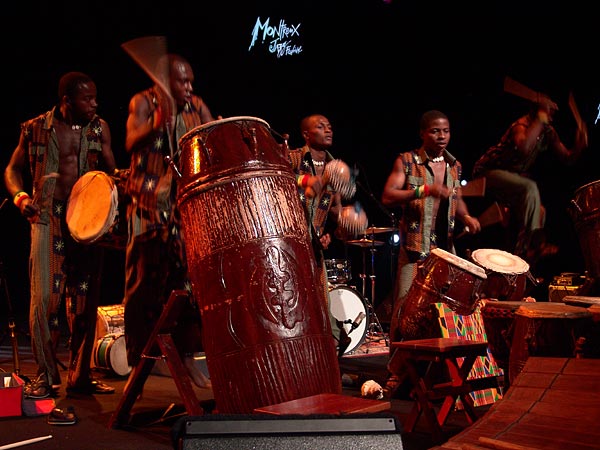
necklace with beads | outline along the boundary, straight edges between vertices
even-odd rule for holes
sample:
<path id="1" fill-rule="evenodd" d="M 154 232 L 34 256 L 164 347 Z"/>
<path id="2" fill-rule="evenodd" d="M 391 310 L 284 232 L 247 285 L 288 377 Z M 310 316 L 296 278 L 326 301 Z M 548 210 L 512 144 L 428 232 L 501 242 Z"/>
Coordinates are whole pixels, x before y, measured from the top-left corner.
<path id="1" fill-rule="evenodd" d="M 324 160 L 322 161 L 318 161 L 313 159 L 313 161 L 312 161 L 314 166 L 317 167 L 323 167 L 325 165 L 325 161 Z"/>
<path id="2" fill-rule="evenodd" d="M 439 156 L 437 157 L 431 158 L 431 161 L 434 162 L 440 162 L 444 161 L 444 157 L 443 156 Z"/>

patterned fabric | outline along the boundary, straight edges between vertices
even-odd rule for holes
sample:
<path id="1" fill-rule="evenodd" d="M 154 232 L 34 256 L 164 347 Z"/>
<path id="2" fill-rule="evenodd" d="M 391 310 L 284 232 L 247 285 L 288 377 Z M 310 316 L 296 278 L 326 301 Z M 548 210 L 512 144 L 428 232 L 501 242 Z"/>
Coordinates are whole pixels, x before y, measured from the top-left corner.
<path id="1" fill-rule="evenodd" d="M 408 203 L 403 208 L 402 229 L 406 250 L 417 255 L 419 260 L 424 260 L 429 254 L 432 249 L 438 247 L 438 237 L 435 232 L 435 224 L 432 225 L 434 197 L 425 197 Z M 415 189 L 420 186 L 434 183 L 434 174 L 429 164 L 429 160 L 425 151 L 414 150 L 400 154 L 404 165 L 406 177 L 405 188 Z M 444 156 L 447 168 L 445 181 L 446 185 L 452 192 L 450 203 L 447 213 L 447 230 L 443 230 L 447 235 L 442 238 L 449 243 L 443 248 L 454 253 L 452 240 L 455 224 L 455 219 L 457 207 L 457 191 L 460 186 L 460 181 L 462 170 L 462 166 L 449 152 L 445 151 Z"/>
<path id="2" fill-rule="evenodd" d="M 335 193 L 329 184 L 326 189 L 323 190 L 318 198 L 312 199 L 305 196 L 303 188 L 299 187 L 299 195 L 305 211 L 308 216 L 316 234 L 319 238 L 323 233 L 331 205 L 333 196 Z M 297 176 L 308 175 L 312 176 L 316 175 L 312 161 L 310 150 L 307 146 L 301 148 L 289 151 L 289 156 L 292 167 Z M 333 156 L 327 151 L 325 161 L 328 162 L 332 160 Z M 314 230 L 309 230 L 312 234 Z"/>
<path id="3" fill-rule="evenodd" d="M 487 341 L 487 337 L 480 311 L 479 305 L 472 315 L 460 315 L 451 310 L 445 303 L 435 303 L 439 318 L 439 323 L 442 337 L 463 337 L 470 340 L 483 340 Z M 487 356 L 477 358 L 467 379 L 469 380 L 482 378 L 502 376 L 504 371 L 499 367 L 488 347 L 487 352 Z M 503 397 L 496 388 L 488 388 L 483 390 L 471 392 L 470 395 L 474 402 L 475 407 L 493 403 Z M 462 402 L 457 398 L 456 408 L 462 409 Z"/>

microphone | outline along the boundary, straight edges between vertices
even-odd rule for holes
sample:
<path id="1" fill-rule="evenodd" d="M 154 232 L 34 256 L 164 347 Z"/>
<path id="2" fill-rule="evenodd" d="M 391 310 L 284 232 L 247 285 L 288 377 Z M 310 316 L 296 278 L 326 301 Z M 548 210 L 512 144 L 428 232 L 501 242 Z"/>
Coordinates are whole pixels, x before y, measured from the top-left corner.
<path id="1" fill-rule="evenodd" d="M 362 322 L 366 316 L 366 314 L 365 313 L 361 311 L 352 323 L 351 326 L 351 330 L 358 328 L 358 327 Z"/>

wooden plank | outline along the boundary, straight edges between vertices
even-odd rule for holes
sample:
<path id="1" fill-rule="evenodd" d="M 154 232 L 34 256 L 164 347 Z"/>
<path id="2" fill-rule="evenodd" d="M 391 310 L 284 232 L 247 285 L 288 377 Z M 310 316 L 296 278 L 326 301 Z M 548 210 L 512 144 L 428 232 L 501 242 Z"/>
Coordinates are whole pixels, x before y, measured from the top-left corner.
<path id="1" fill-rule="evenodd" d="M 324 393 L 315 395 L 263 407 L 255 408 L 253 412 L 274 415 L 297 414 L 303 415 L 318 414 L 340 414 L 373 413 L 385 411 L 391 409 L 391 403 L 388 401 L 369 399 L 358 397 L 351 397 L 346 395 L 329 393 Z"/>

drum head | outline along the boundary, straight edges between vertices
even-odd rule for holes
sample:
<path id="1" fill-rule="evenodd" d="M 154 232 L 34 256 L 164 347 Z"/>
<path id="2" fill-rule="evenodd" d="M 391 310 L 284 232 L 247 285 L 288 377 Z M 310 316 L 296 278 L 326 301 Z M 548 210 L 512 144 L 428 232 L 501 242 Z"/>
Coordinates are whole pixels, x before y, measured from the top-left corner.
<path id="1" fill-rule="evenodd" d="M 509 274 L 521 274 L 529 271 L 529 264 L 518 256 L 509 253 L 498 249 L 477 249 L 472 252 L 471 256 L 476 263 L 488 270 L 495 272 Z"/>
<path id="2" fill-rule="evenodd" d="M 256 117 L 248 116 L 235 116 L 216 120 L 197 126 L 183 135 L 180 139 L 180 143 L 189 139 L 200 131 L 209 129 L 214 127 L 220 125 L 231 122 L 248 121 L 254 121 L 262 123 L 265 127 L 270 129 L 270 125 L 264 120 Z"/>
<path id="3" fill-rule="evenodd" d="M 484 270 L 480 267 L 456 255 L 444 250 L 439 248 L 435 248 L 430 253 L 474 275 L 480 278 L 486 279 L 487 276 Z"/>
<path id="4" fill-rule="evenodd" d="M 515 314 L 521 316 L 532 318 L 561 319 L 571 319 L 592 317 L 587 308 L 576 306 L 567 305 L 563 303 L 545 302 L 536 302 L 520 306 L 517 310 Z"/>
<path id="5" fill-rule="evenodd" d="M 102 171 L 90 171 L 78 179 L 73 188 L 69 197 L 66 214 L 66 221 L 72 237 L 78 242 L 88 244 L 94 242 L 105 234 L 113 224 L 118 214 L 118 190 L 111 178 Z"/>
<path id="6" fill-rule="evenodd" d="M 352 289 L 344 286 L 339 286 L 329 292 L 330 306 L 330 312 L 337 320 L 343 323 L 343 326 L 351 341 L 344 354 L 350 353 L 357 349 L 363 342 L 367 331 L 368 321 L 367 312 L 364 303 L 359 294 Z M 353 323 L 361 320 L 357 328 L 352 329 Z M 360 318 L 361 313 L 364 314 L 362 321 Z"/>

